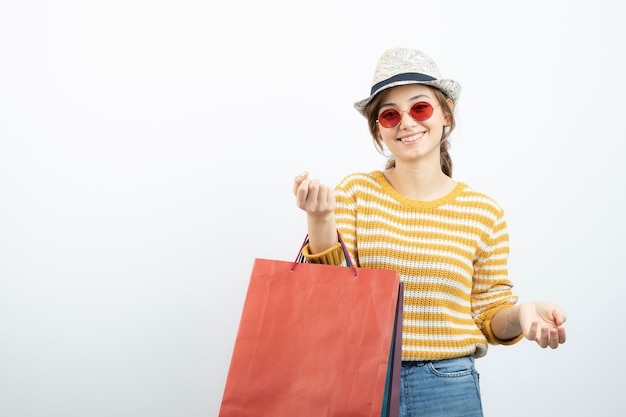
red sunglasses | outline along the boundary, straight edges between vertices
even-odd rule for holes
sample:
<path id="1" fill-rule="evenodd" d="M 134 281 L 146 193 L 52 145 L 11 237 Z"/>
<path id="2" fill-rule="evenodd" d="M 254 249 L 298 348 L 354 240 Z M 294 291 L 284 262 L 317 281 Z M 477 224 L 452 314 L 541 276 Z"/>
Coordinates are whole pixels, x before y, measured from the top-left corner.
<path id="1" fill-rule="evenodd" d="M 429 102 L 417 102 L 407 111 L 401 111 L 393 109 L 388 109 L 381 112 L 378 117 L 377 122 L 385 128 L 392 128 L 397 126 L 400 122 L 402 118 L 402 114 L 400 113 L 408 112 L 411 117 L 416 121 L 424 121 L 430 118 L 432 115 L 434 108 Z"/>

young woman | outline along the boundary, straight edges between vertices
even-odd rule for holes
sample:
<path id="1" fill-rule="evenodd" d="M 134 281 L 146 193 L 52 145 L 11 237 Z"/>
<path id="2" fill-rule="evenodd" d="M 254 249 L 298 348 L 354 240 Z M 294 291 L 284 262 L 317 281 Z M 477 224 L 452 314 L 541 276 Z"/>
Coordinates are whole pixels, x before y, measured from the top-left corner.
<path id="1" fill-rule="evenodd" d="M 427 54 L 407 47 L 386 50 L 379 60 L 374 74 L 370 96 L 356 103 L 355 108 L 366 118 L 376 147 L 381 151 L 386 148 L 391 155 L 385 170 L 347 175 L 335 188 L 325 186 L 305 173 L 295 178 L 294 189 L 298 207 L 307 212 L 309 242 L 303 251 L 308 262 L 341 265 L 345 260 L 337 237 L 341 235 L 355 264 L 360 267 L 397 270 L 405 286 L 402 352 L 401 416 L 483 416 L 477 375 L 473 359 L 486 355 L 488 344 L 514 344 L 524 337 L 543 347 L 556 348 L 566 340 L 564 311 L 550 302 L 517 303 L 507 271 L 508 235 L 503 210 L 494 199 L 452 178 L 452 166 L 448 150 L 448 139 L 455 126 L 454 112 L 461 90 L 460 84 L 454 80 L 441 78 L 437 65 Z"/>

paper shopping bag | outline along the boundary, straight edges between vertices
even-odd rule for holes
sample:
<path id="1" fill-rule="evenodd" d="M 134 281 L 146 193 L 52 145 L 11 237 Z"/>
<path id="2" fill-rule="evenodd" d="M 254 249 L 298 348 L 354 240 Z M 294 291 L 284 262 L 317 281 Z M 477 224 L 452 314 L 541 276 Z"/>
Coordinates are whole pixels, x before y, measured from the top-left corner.
<path id="1" fill-rule="evenodd" d="M 240 321 L 220 409 L 219 417 L 331 417 L 338 416 L 361 417 L 397 416 L 399 403 L 400 352 L 402 317 L 402 286 L 396 271 L 301 263 L 262 259 L 255 259 Z"/>

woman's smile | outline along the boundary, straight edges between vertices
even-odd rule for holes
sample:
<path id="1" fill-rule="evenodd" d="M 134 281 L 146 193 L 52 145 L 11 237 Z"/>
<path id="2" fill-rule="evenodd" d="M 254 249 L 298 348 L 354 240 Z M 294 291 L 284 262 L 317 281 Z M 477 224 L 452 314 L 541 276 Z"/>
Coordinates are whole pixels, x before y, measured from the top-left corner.
<path id="1" fill-rule="evenodd" d="M 422 138 L 425 133 L 425 131 L 421 132 L 419 132 L 415 134 L 412 134 L 412 135 L 399 138 L 397 140 L 402 142 L 405 143 L 414 143 L 418 141 Z"/>

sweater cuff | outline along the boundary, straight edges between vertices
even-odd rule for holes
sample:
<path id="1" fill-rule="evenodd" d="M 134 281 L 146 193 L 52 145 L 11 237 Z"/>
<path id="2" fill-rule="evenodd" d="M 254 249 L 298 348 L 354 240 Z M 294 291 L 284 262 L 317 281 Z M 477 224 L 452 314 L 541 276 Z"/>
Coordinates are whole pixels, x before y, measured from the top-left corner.
<path id="1" fill-rule="evenodd" d="M 341 243 L 338 242 L 337 244 L 322 252 L 315 254 L 311 255 L 309 251 L 309 244 L 306 244 L 302 250 L 302 253 L 308 263 L 319 264 L 333 265 L 338 266 L 342 265 L 345 259 Z"/>
<path id="2" fill-rule="evenodd" d="M 500 306 L 489 311 L 488 316 L 484 317 L 481 327 L 482 331 L 486 338 L 489 344 L 496 345 L 496 344 L 505 345 L 511 345 L 515 344 L 520 341 L 523 337 L 523 333 L 521 333 L 515 337 L 510 339 L 503 340 L 496 337 L 493 333 L 491 326 L 491 321 L 494 315 L 499 311 L 505 308 L 513 306 L 513 304 L 507 303 Z"/>

